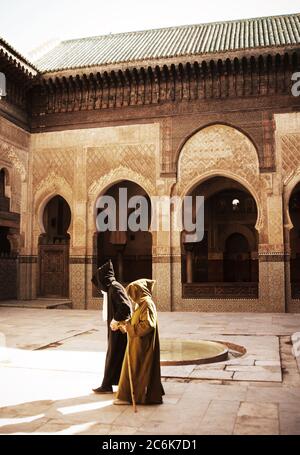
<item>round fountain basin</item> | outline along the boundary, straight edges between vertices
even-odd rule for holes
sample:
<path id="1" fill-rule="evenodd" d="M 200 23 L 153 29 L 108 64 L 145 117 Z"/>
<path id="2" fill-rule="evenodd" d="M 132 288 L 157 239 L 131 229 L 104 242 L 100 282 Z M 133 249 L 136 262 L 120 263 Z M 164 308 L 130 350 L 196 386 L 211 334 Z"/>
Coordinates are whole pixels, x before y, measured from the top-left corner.
<path id="1" fill-rule="evenodd" d="M 166 366 L 180 365 L 203 364 L 218 362 L 227 360 L 229 350 L 227 346 L 219 342 L 203 340 L 184 340 L 162 339 L 160 343 L 160 349 L 161 365 Z"/>

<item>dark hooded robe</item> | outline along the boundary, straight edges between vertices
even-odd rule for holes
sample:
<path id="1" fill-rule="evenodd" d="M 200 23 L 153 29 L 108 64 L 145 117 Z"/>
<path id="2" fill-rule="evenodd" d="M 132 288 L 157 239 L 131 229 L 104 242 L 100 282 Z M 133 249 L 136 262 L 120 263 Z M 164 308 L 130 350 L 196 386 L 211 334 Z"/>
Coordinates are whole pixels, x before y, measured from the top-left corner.
<path id="1" fill-rule="evenodd" d="M 134 392 L 135 402 L 141 404 L 158 404 L 162 403 L 162 396 L 164 392 L 161 382 L 160 357 L 160 350 L 156 308 L 152 298 L 152 290 L 154 285 L 154 281 L 146 279 L 140 279 L 128 285 L 126 289 L 127 293 L 136 307 L 131 319 L 126 325 L 128 336 L 128 342 L 117 393 L 117 399 L 128 402 L 132 402 L 129 366 L 130 364 L 132 383 Z"/>
<path id="2" fill-rule="evenodd" d="M 107 292 L 107 320 L 108 342 L 104 375 L 102 383 L 102 387 L 110 387 L 118 384 L 127 342 L 126 334 L 122 334 L 120 330 L 115 331 L 111 331 L 110 324 L 113 318 L 116 321 L 124 321 L 130 318 L 131 314 L 131 303 L 122 285 L 116 281 L 112 262 L 110 260 L 101 267 L 96 272 L 92 279 L 93 284 L 100 290 Z"/>

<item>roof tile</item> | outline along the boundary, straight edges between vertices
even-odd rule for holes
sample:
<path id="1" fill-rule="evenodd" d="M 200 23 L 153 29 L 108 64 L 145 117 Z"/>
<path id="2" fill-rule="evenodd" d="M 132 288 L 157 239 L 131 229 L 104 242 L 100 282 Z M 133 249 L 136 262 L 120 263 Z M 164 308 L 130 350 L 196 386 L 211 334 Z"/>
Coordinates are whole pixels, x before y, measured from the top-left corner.
<path id="1" fill-rule="evenodd" d="M 139 61 L 190 55 L 203 55 L 209 53 L 219 53 L 229 51 L 278 46 L 300 45 L 300 14 L 268 17 L 202 24 L 133 32 L 114 34 L 63 41 L 34 63 L 41 72 L 51 72 L 61 70 Z"/>

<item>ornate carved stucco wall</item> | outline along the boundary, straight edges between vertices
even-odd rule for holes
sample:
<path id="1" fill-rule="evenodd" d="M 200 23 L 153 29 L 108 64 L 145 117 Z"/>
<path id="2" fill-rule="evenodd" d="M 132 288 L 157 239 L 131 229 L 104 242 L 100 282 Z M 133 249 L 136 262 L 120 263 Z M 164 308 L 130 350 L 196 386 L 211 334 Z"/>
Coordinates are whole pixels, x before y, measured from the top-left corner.
<path id="1" fill-rule="evenodd" d="M 11 194 L 10 193 L 11 203 L 10 210 L 17 213 L 21 213 L 21 207 L 22 203 L 21 199 L 22 191 L 22 183 L 26 182 L 28 165 L 28 160 L 29 134 L 24 131 L 5 119 L 0 117 L 0 166 L 6 168 L 9 173 L 10 186 Z"/>
<path id="2" fill-rule="evenodd" d="M 284 280 L 288 271 L 284 260 L 286 249 L 284 245 L 283 224 L 289 229 L 290 220 L 286 212 L 289 196 L 300 179 L 300 114 L 281 114 L 276 116 L 276 145 L 275 150 L 276 172 L 260 173 L 257 151 L 254 143 L 240 130 L 223 124 L 215 124 L 190 133 L 180 152 L 177 165 L 177 177 L 162 176 L 162 150 L 169 141 L 165 137 L 165 122 L 34 134 L 30 135 L 2 118 L 0 124 L 1 129 L 0 162 L 11 170 L 12 180 L 12 206 L 21 216 L 20 252 L 22 257 L 20 268 L 20 298 L 34 298 L 37 294 L 38 274 L 37 262 L 39 234 L 43 232 L 42 216 L 44 207 L 51 197 L 59 193 L 70 205 L 72 217 L 69 233 L 71 237 L 70 254 L 70 294 L 75 308 L 98 308 L 101 300 L 93 297 L 90 279 L 92 273 L 93 237 L 95 230 L 94 208 L 97 197 L 113 184 L 124 179 L 134 181 L 145 189 L 150 196 L 176 195 L 183 197 L 196 185 L 214 176 L 225 176 L 240 182 L 255 198 L 258 210 L 257 228 L 259 235 L 259 298 L 252 300 L 204 300 L 182 299 L 180 267 L 180 237 L 178 232 L 153 232 L 153 277 L 157 280 L 156 297 L 160 310 L 242 311 L 283 311 L 285 307 L 285 292 L 289 286 Z M 288 300 L 289 311 L 299 311 L 299 302 Z M 281 207 L 284 199 L 284 211 Z"/>
<path id="3" fill-rule="evenodd" d="M 290 231 L 293 226 L 289 214 L 289 203 L 290 197 L 295 187 L 300 181 L 300 113 L 289 113 L 287 114 L 275 114 L 276 128 L 276 148 L 278 151 L 278 165 L 280 170 L 282 182 L 282 190 L 284 231 L 285 251 L 286 262 L 285 277 L 287 308 L 289 312 L 300 312 L 300 299 L 292 299 L 291 295 L 290 272 Z"/>
<path id="4" fill-rule="evenodd" d="M 32 195 L 31 204 L 33 208 L 31 223 L 33 227 L 30 235 L 30 254 L 36 257 L 38 253 L 38 237 L 43 231 L 42 216 L 45 205 L 56 193 L 64 197 L 70 206 L 72 214 L 72 220 L 68 231 L 71 237 L 70 252 L 70 294 L 75 308 L 94 307 L 99 305 L 99 299 L 93 298 L 90 280 L 92 274 L 93 236 L 96 230 L 94 211 L 97 197 L 113 184 L 123 180 L 131 180 L 145 189 L 149 196 L 160 194 L 169 194 L 170 190 L 166 181 L 160 181 L 160 147 L 161 141 L 159 123 L 134 125 L 37 134 L 31 137 L 31 155 Z M 156 269 L 163 266 L 169 268 L 169 264 L 160 258 L 168 247 L 169 239 L 153 233 L 153 274 L 158 280 L 156 289 L 160 288 L 161 275 Z M 161 296 L 159 304 L 160 309 L 169 309 L 170 293 L 166 284 L 166 291 Z M 170 273 L 167 269 L 164 274 L 170 282 Z"/>
<path id="5" fill-rule="evenodd" d="M 18 291 L 21 287 L 25 290 L 26 284 L 24 280 L 26 273 L 22 265 L 22 256 L 24 253 L 24 240 L 26 235 L 28 215 L 27 208 L 28 175 L 29 151 L 30 134 L 21 129 L 2 117 L 0 117 L 0 168 L 6 168 L 8 175 L 8 184 L 6 189 L 7 195 L 10 199 L 10 211 L 16 213 L 20 214 L 20 229 L 12 229 L 12 233 L 8 236 L 11 243 L 12 251 L 19 254 L 20 263 L 18 263 L 16 268 L 17 278 L 16 276 Z M 15 293 L 20 296 L 19 292 Z"/>

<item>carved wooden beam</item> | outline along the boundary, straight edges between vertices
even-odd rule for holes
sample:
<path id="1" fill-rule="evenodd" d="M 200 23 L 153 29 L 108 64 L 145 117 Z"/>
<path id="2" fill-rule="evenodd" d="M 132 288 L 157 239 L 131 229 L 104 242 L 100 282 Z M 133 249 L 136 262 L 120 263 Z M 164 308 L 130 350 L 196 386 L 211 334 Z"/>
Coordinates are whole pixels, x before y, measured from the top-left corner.
<path id="1" fill-rule="evenodd" d="M 264 55 L 222 60 L 196 61 L 185 64 L 145 67 L 98 73 L 94 73 L 53 79 L 49 78 L 46 83 L 39 81 L 34 84 L 44 86 L 43 96 L 48 100 L 44 103 L 47 112 L 67 112 L 81 110 L 89 110 L 107 108 L 119 108 L 130 105 L 132 106 L 172 102 L 243 97 L 279 94 L 288 94 L 291 87 L 291 76 L 292 72 L 299 70 L 299 51 L 280 55 Z M 17 91 L 21 100 L 23 94 L 15 87 L 10 90 L 16 98 Z"/>

